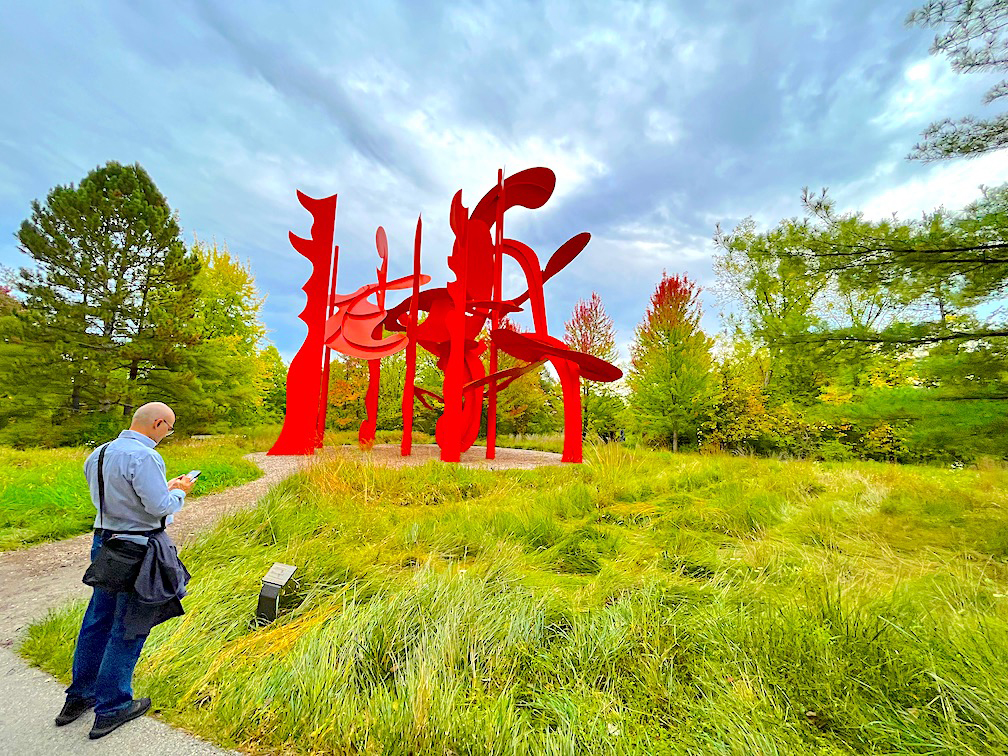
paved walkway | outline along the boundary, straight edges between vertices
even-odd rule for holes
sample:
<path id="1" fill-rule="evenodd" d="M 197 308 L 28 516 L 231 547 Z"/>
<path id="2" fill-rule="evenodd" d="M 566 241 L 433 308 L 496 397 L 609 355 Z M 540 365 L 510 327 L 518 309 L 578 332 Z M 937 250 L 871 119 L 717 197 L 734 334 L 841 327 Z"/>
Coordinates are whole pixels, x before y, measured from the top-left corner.
<path id="1" fill-rule="evenodd" d="M 64 701 L 64 686 L 47 674 L 31 668 L 12 651 L 18 638 L 28 625 L 45 616 L 49 610 L 75 598 L 86 598 L 91 590 L 80 581 L 87 566 L 92 536 L 88 534 L 23 550 L 0 553 L 0 723 L 0 756 L 26 756 L 62 754 L 149 754 L 157 751 L 179 756 L 229 753 L 149 716 L 128 724 L 97 742 L 86 739 L 94 718 L 90 713 L 67 727 L 57 728 L 52 721 Z M 174 540 L 181 544 L 228 513 L 254 504 L 273 484 L 294 473 L 309 461 L 299 457 L 269 457 L 263 452 L 246 456 L 265 472 L 258 480 L 215 494 L 191 500 L 168 528 Z"/>

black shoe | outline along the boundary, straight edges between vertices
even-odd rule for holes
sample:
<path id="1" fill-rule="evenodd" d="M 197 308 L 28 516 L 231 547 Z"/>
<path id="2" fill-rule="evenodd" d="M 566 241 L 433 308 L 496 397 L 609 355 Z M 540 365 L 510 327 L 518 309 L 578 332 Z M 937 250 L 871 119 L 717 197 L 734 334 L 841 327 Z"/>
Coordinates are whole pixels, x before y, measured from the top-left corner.
<path id="1" fill-rule="evenodd" d="M 108 734 L 123 724 L 141 716 L 151 708 L 151 698 L 140 698 L 132 701 L 130 705 L 116 714 L 105 716 L 96 716 L 94 725 L 89 733 L 89 739 L 95 740 Z"/>
<path id="2" fill-rule="evenodd" d="M 61 711 L 55 720 L 56 726 L 63 726 L 73 722 L 89 710 L 95 705 L 95 698 L 81 698 L 68 696 Z"/>

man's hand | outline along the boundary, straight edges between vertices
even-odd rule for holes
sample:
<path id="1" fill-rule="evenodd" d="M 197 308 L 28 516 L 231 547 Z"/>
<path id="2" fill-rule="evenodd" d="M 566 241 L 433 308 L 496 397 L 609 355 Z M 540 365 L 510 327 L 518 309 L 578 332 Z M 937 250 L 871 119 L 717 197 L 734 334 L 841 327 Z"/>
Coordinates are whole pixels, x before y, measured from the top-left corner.
<path id="1" fill-rule="evenodd" d="M 177 489 L 182 491 L 187 494 L 192 490 L 194 483 L 188 476 L 180 476 L 169 481 L 167 486 L 169 490 Z"/>

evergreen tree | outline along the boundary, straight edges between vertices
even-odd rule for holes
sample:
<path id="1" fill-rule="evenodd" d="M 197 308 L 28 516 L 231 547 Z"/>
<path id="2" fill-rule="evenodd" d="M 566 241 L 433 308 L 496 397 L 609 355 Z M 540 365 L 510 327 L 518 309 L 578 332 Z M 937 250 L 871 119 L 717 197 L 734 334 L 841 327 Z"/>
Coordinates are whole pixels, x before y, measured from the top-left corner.
<path id="1" fill-rule="evenodd" d="M 22 268 L 17 286 L 23 295 L 24 339 L 35 348 L 21 359 L 18 366 L 23 376 L 18 393 L 39 412 L 89 413 L 107 411 L 118 404 L 127 417 L 137 403 L 149 397 L 147 387 L 159 371 L 169 371 L 179 366 L 185 348 L 197 340 L 190 326 L 196 295 L 192 285 L 200 262 L 184 250 L 176 217 L 146 171 L 139 165 L 126 166 L 111 162 L 87 175 L 78 186 L 56 186 L 43 203 L 33 201 L 31 218 L 23 222 L 17 234 L 21 250 L 32 258 L 33 267 Z"/>
<path id="2" fill-rule="evenodd" d="M 1008 5 L 1002 0 L 929 0 L 925 5 L 911 13 L 906 24 L 941 28 L 931 47 L 931 54 L 943 54 L 950 60 L 953 70 L 959 73 L 982 72 L 1008 69 L 1008 38 L 1005 33 L 1008 23 Z M 915 146 L 909 158 L 930 161 L 953 157 L 970 157 L 980 155 L 1008 145 L 1008 114 L 1002 114 L 986 119 L 978 119 L 969 116 L 956 121 L 947 118 L 931 124 L 923 134 L 924 140 Z M 985 93 L 984 102 L 989 104 L 1008 95 L 1008 80 L 1001 80 Z"/>
<path id="3" fill-rule="evenodd" d="M 0 282 L 0 431 L 19 413 L 19 405 L 15 396 L 15 390 L 20 381 L 16 365 L 24 350 L 21 325 L 18 316 L 21 307 L 13 295 L 11 286 Z"/>
<path id="4" fill-rule="evenodd" d="M 670 443 L 674 451 L 678 451 L 680 436 L 698 427 L 708 411 L 711 389 L 711 342 L 699 328 L 701 313 L 699 298 L 700 288 L 685 276 L 662 276 L 642 323 L 637 327 L 631 350 L 629 417 L 633 428 L 648 441 L 661 444 Z"/>
<path id="5" fill-rule="evenodd" d="M 838 288 L 884 304 L 888 316 L 862 322 L 850 318 L 842 327 L 826 328 L 813 340 L 858 344 L 878 344 L 894 350 L 941 343 L 1004 338 L 1008 333 L 1003 316 L 980 321 L 968 317 L 973 308 L 1002 301 L 1008 288 L 1008 185 L 983 190 L 983 196 L 956 213 L 940 208 L 912 222 L 893 218 L 878 222 L 867 220 L 859 213 L 837 214 L 825 191 L 816 197 L 805 191 L 804 202 L 815 226 L 808 226 L 803 247 L 778 247 L 775 252 L 782 259 L 799 260 L 816 281 L 825 277 Z"/>

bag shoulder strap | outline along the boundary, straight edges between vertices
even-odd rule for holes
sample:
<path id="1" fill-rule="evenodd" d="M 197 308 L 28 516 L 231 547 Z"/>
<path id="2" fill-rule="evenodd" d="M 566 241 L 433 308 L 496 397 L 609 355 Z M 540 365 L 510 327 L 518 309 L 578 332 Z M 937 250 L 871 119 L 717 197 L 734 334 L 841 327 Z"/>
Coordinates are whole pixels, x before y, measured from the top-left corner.
<path id="1" fill-rule="evenodd" d="M 105 493 L 103 469 L 103 462 L 108 443 L 101 447 L 98 459 L 98 473 L 99 495 L 100 525 L 103 529 L 104 525 L 103 518 L 103 514 L 105 499 Z"/>

